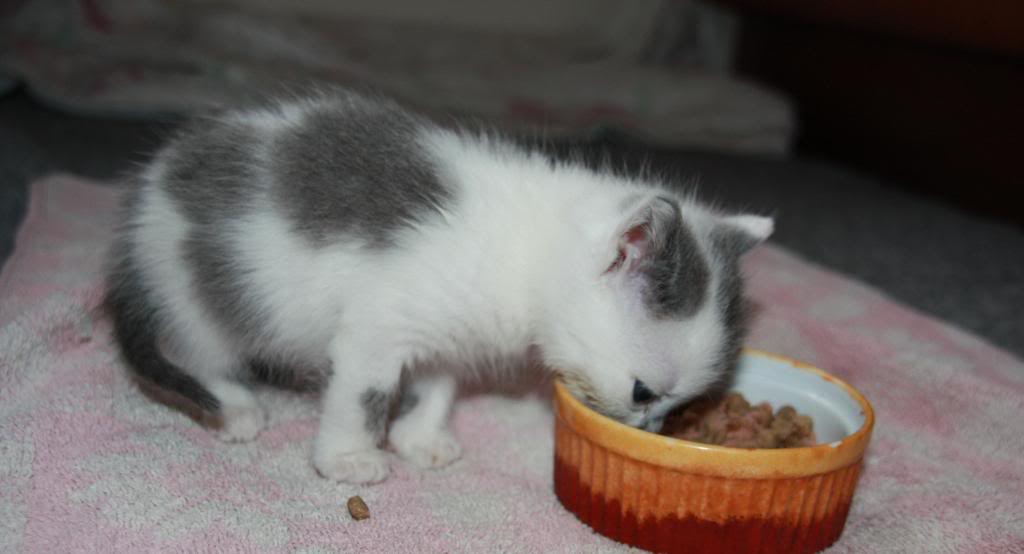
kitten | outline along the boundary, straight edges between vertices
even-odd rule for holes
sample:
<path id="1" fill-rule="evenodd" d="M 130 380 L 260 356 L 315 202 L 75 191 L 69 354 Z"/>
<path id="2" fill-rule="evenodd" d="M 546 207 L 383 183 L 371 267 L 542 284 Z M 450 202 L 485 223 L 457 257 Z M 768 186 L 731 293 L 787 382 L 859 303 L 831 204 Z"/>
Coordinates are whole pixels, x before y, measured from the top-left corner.
<path id="1" fill-rule="evenodd" d="M 536 351 L 543 365 L 562 376 L 572 393 L 597 411 L 631 426 L 657 431 L 667 411 L 702 391 L 736 360 L 745 328 L 738 257 L 771 234 L 772 220 L 752 215 L 723 216 L 657 183 L 588 169 L 581 164 L 557 161 L 489 135 L 445 129 L 390 102 L 342 90 L 258 109 L 228 113 L 189 124 L 153 158 L 126 199 L 123 224 L 111 255 L 107 299 L 123 355 L 138 378 L 188 399 L 222 421 L 218 433 L 226 441 L 252 440 L 264 426 L 264 412 L 242 380 L 249 366 L 302 368 L 325 381 L 322 415 L 313 453 L 314 467 L 326 478 L 356 483 L 378 482 L 389 474 L 388 457 L 379 449 L 386 438 L 400 456 L 419 466 L 441 467 L 460 457 L 460 447 L 446 426 L 457 379 L 502 362 L 517 364 Z M 404 402 L 393 410 L 402 383 Z"/>

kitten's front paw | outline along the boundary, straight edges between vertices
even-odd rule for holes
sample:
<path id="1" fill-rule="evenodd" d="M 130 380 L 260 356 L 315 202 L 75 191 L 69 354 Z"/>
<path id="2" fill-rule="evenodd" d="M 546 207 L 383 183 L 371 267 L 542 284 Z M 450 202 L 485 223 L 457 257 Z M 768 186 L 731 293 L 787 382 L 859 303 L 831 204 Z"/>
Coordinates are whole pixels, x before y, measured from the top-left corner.
<path id="1" fill-rule="evenodd" d="M 320 475 L 331 480 L 357 484 L 367 484 L 380 482 L 386 479 L 390 472 L 390 467 L 387 454 L 380 450 L 375 449 L 328 455 L 318 454 L 314 456 L 314 466 Z"/>
<path id="2" fill-rule="evenodd" d="M 447 466 L 461 457 L 462 450 L 458 442 L 450 432 L 445 430 L 426 435 L 404 434 L 392 434 L 390 440 L 397 453 L 404 459 L 421 468 L 439 468 Z"/>

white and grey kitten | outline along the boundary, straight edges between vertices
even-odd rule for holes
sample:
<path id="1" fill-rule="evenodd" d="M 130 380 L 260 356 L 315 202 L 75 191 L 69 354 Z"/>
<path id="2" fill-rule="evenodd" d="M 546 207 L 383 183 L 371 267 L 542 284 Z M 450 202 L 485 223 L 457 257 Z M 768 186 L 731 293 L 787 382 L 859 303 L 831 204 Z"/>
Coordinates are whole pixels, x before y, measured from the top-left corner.
<path id="1" fill-rule="evenodd" d="M 772 220 L 754 215 L 721 215 L 657 183 L 591 170 L 578 163 L 560 162 L 493 137 L 442 128 L 387 101 L 341 90 L 259 109 L 229 113 L 192 123 L 160 150 L 130 193 L 111 260 L 107 300 L 123 355 L 135 373 L 149 383 L 186 397 L 223 422 L 218 431 L 224 440 L 252 440 L 265 424 L 264 412 L 242 379 L 250 367 L 299 368 L 317 373 L 326 384 L 312 462 L 323 477 L 357 483 L 381 481 L 389 474 L 388 456 L 380 449 L 386 438 L 400 456 L 420 466 L 440 467 L 460 457 L 460 447 L 446 426 L 457 378 L 492 367 L 493 361 L 524 362 L 528 351 L 537 352 L 543 365 L 562 376 L 574 394 L 595 409 L 628 425 L 657 430 L 666 411 L 706 389 L 736 359 L 745 328 L 738 257 L 771 234 Z M 403 382 L 403 407 L 392 410 Z"/>

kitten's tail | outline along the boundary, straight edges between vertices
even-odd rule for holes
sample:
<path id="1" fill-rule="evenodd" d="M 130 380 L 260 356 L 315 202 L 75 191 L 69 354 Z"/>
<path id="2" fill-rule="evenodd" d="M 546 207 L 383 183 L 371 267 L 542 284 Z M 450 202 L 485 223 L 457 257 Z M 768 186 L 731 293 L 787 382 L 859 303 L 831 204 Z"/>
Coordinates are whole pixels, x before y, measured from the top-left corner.
<path id="1" fill-rule="evenodd" d="M 114 322 L 114 335 L 129 366 L 138 377 L 160 388 L 177 394 L 187 399 L 209 413 L 216 414 L 220 411 L 220 401 L 196 379 L 166 359 L 160 351 L 158 345 L 158 316 L 143 286 L 131 271 L 124 271 L 129 264 L 124 259 L 111 277 L 104 303 Z"/>

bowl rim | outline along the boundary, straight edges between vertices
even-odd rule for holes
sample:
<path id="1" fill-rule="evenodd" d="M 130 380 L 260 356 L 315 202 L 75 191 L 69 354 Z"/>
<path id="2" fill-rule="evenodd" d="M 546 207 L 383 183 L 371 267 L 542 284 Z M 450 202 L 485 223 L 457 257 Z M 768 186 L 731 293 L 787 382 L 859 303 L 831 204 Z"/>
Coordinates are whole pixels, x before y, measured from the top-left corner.
<path id="1" fill-rule="evenodd" d="M 621 455 L 658 466 L 672 468 L 690 473 L 749 478 L 801 477 L 834 471 L 857 462 L 861 459 L 871 436 L 875 421 L 874 410 L 863 394 L 842 380 L 812 365 L 779 354 L 744 347 L 743 354 L 782 361 L 796 369 L 814 374 L 845 391 L 860 407 L 864 414 L 864 422 L 856 431 L 838 441 L 811 446 L 779 449 L 739 448 L 705 444 L 656 434 L 622 424 L 587 407 L 571 395 L 559 379 L 554 381 L 556 417 L 583 438 Z"/>

